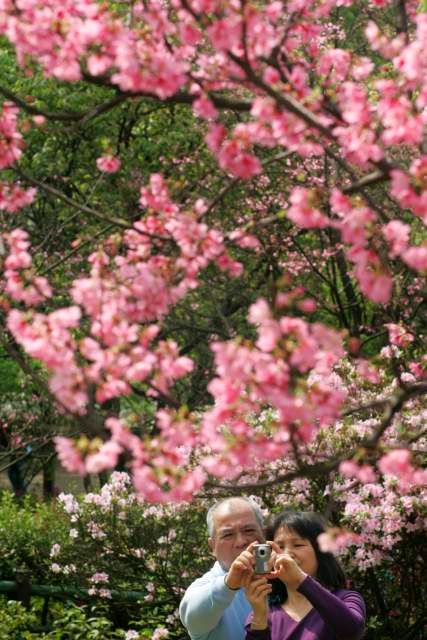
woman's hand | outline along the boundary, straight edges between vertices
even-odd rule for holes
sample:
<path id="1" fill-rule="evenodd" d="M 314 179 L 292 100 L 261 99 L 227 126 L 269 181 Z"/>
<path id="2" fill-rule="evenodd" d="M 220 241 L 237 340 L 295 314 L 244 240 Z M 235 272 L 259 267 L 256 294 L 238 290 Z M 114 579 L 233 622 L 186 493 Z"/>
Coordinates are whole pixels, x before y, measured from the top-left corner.
<path id="1" fill-rule="evenodd" d="M 283 552 L 274 542 L 272 544 L 273 548 L 276 553 L 274 561 L 274 569 L 270 575 L 272 577 L 278 578 L 288 587 L 296 590 L 307 576 L 307 574 L 303 571 L 301 569 L 293 557 L 287 552 Z"/>
<path id="2" fill-rule="evenodd" d="M 267 597 L 272 588 L 265 576 L 255 575 L 246 577 L 243 585 L 245 588 L 246 597 L 253 609 L 254 614 L 251 626 L 252 629 L 265 629 L 268 625 L 267 621 L 268 617 L 268 602 Z"/>

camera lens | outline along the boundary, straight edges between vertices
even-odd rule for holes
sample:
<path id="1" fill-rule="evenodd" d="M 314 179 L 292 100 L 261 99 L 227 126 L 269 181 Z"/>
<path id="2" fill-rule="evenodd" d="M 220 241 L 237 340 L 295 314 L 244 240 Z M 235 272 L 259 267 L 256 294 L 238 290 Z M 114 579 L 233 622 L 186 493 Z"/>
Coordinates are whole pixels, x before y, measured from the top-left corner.
<path id="1" fill-rule="evenodd" d="M 260 549 L 259 554 L 261 556 L 265 556 L 265 549 Z"/>

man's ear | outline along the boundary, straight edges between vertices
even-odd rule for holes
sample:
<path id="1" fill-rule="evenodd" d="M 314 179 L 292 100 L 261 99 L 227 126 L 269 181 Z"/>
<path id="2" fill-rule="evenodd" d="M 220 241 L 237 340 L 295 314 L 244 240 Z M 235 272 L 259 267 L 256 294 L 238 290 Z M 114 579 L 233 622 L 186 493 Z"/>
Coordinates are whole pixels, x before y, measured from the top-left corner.
<path id="1" fill-rule="evenodd" d="M 214 539 L 210 537 L 208 539 L 208 544 L 211 551 L 212 552 L 213 552 L 214 546 Z"/>

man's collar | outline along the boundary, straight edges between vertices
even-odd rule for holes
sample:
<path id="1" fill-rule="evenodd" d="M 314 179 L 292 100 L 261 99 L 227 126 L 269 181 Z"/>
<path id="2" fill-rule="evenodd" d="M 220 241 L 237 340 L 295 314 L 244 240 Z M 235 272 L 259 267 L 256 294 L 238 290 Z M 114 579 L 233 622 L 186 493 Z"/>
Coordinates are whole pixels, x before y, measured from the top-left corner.
<path id="1" fill-rule="evenodd" d="M 218 559 L 213 566 L 213 570 L 216 575 L 224 575 L 226 574 L 228 570 L 223 568 L 219 562 Z"/>

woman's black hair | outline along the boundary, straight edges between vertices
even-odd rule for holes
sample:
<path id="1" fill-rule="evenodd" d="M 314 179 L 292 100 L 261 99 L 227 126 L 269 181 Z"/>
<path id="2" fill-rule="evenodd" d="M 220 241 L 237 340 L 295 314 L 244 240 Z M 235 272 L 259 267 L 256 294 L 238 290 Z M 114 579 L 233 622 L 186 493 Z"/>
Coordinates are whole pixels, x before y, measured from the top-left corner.
<path id="1" fill-rule="evenodd" d="M 283 527 L 292 531 L 302 538 L 309 540 L 314 549 L 318 564 L 316 576 L 317 581 L 329 589 L 334 590 L 345 587 L 346 581 L 344 571 L 334 556 L 330 553 L 320 551 L 317 540 L 318 536 L 326 530 L 327 526 L 325 521 L 322 516 L 314 512 L 303 512 L 286 509 L 275 517 L 272 523 L 267 527 L 266 534 L 267 540 L 273 540 L 278 530 Z M 276 605 L 283 604 L 287 598 L 287 591 L 286 586 L 279 578 L 272 580 L 272 592 L 270 593 L 269 600 L 270 605 Z"/>

